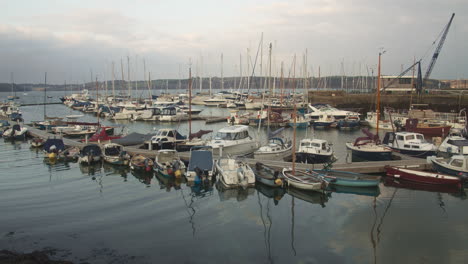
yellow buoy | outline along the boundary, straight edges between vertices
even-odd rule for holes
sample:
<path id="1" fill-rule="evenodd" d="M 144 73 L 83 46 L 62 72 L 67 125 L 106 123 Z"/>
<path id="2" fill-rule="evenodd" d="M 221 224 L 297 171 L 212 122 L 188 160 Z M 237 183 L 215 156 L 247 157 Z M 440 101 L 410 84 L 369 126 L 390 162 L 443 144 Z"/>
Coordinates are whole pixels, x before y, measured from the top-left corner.
<path id="1" fill-rule="evenodd" d="M 276 179 L 275 182 L 276 185 L 279 186 L 283 185 L 283 181 L 280 179 Z"/>
<path id="2" fill-rule="evenodd" d="M 176 178 L 180 178 L 181 176 L 181 171 L 180 170 L 176 170 L 174 173 L 174 175 Z"/>
<path id="3" fill-rule="evenodd" d="M 56 153 L 52 152 L 50 153 L 49 153 L 48 157 L 50 158 L 48 159 L 55 160 L 56 156 Z"/>

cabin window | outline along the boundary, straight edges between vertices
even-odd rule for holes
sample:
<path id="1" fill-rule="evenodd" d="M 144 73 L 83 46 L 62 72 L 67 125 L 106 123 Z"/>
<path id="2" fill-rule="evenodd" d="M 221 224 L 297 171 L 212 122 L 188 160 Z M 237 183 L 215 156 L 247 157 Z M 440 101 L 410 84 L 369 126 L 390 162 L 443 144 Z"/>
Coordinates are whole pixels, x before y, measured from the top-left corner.
<path id="1" fill-rule="evenodd" d="M 459 159 L 456 159 L 452 160 L 452 161 L 450 165 L 454 166 L 455 167 L 462 167 L 463 165 L 463 160 Z"/>
<path id="2" fill-rule="evenodd" d="M 168 132 L 168 137 L 174 137 L 173 132 L 171 131 Z"/>
<path id="3" fill-rule="evenodd" d="M 301 143 L 301 146 L 305 147 L 305 146 L 309 145 L 306 143 Z"/>
<path id="4" fill-rule="evenodd" d="M 218 132 L 215 137 L 215 139 L 220 140 L 232 140 L 232 136 L 231 133 Z"/>
<path id="5" fill-rule="evenodd" d="M 318 143 L 311 143 L 312 148 L 313 147 L 319 148 L 322 146 Z"/>
<path id="6" fill-rule="evenodd" d="M 322 143 L 322 150 L 326 150 L 326 144 L 324 143 Z"/>
<path id="7" fill-rule="evenodd" d="M 416 135 L 416 138 L 420 140 L 424 140 L 424 139 L 423 135 Z"/>
<path id="8" fill-rule="evenodd" d="M 397 138 L 397 140 L 404 140 L 404 137 L 400 135 L 398 135 Z"/>
<path id="9" fill-rule="evenodd" d="M 415 139 L 415 136 L 413 135 L 408 135 L 407 137 L 406 135 L 406 140 L 411 140 Z"/>
<path id="10" fill-rule="evenodd" d="M 411 148 L 411 146 L 409 145 L 404 145 L 404 148 Z"/>
<path id="11" fill-rule="evenodd" d="M 415 149 L 419 149 L 419 146 L 415 145 L 413 145 L 412 148 Z"/>

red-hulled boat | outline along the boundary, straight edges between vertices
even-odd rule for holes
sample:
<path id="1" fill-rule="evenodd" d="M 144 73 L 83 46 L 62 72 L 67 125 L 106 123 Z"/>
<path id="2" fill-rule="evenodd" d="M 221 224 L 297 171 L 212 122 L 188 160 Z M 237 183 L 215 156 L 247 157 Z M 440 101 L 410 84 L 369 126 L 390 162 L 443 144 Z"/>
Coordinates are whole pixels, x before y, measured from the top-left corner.
<path id="1" fill-rule="evenodd" d="M 455 185 L 444 185 L 424 184 L 410 181 L 389 177 L 384 177 L 384 185 L 387 186 L 406 189 L 422 191 L 442 193 L 460 193 L 461 191 L 462 190 Z"/>
<path id="2" fill-rule="evenodd" d="M 390 177 L 423 184 L 434 185 L 438 185 L 455 186 L 458 188 L 462 188 L 462 182 L 460 178 L 448 175 L 437 173 L 427 172 L 401 168 L 396 167 L 386 166 L 386 176 Z"/>
<path id="3" fill-rule="evenodd" d="M 406 121 L 405 130 L 409 132 L 413 132 L 422 134 L 427 137 L 440 137 L 445 138 L 448 134 L 450 132 L 451 126 L 432 126 L 427 124 L 423 124 L 419 123 L 418 119 L 407 119 Z"/>
<path id="4" fill-rule="evenodd" d="M 123 136 L 120 135 L 118 135 L 112 136 L 107 132 L 114 129 L 111 127 L 106 127 L 102 126 L 97 129 L 96 133 L 91 136 L 88 140 L 90 142 L 95 142 L 108 143 L 115 139 L 119 139 Z"/>

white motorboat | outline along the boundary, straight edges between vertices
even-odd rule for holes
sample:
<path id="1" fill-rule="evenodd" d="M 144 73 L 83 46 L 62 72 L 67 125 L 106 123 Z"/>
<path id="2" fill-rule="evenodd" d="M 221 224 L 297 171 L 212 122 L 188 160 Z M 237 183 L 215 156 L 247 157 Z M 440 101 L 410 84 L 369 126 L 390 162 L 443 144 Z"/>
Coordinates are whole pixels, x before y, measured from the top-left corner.
<path id="1" fill-rule="evenodd" d="M 204 100 L 205 106 L 213 106 L 217 107 L 221 104 L 225 104 L 227 103 L 227 99 L 219 98 L 209 98 L 211 99 Z"/>
<path id="2" fill-rule="evenodd" d="M 219 130 L 215 136 L 207 145 L 213 147 L 213 155 L 220 155 L 220 150 L 221 148 L 223 153 L 233 156 L 238 155 L 244 155 L 252 153 L 259 148 L 259 142 L 257 141 L 249 135 L 249 127 L 244 125 L 237 125 L 225 127 Z"/>
<path id="3" fill-rule="evenodd" d="M 169 107 L 163 108 L 159 117 L 159 121 L 164 122 L 177 122 L 185 118 L 188 118 L 188 114 L 180 109 L 173 106 Z"/>
<path id="4" fill-rule="evenodd" d="M 232 188 L 236 188 L 241 187 L 245 189 L 249 187 L 253 187 L 255 184 L 255 175 L 251 167 L 246 163 L 242 161 L 237 160 L 233 158 L 227 158 L 223 157 L 218 160 L 215 165 L 219 178 L 221 184 L 227 189 Z"/>
<path id="5" fill-rule="evenodd" d="M 403 154 L 415 157 L 421 158 L 425 158 L 428 156 L 436 155 L 435 154 L 437 147 L 433 143 L 427 142 L 424 138 L 423 134 L 411 132 L 387 132 L 384 137 L 383 144 L 386 145 L 394 150 Z"/>
<path id="6" fill-rule="evenodd" d="M 299 150 L 295 153 L 296 157 L 296 162 L 312 164 L 323 163 L 330 161 L 333 156 L 332 144 L 328 143 L 326 140 L 305 138 L 300 141 Z"/>
<path id="7" fill-rule="evenodd" d="M 440 156 L 449 157 L 453 155 L 468 155 L 468 139 L 467 139 L 459 134 L 451 134 L 445 138 L 438 148 L 438 153 Z"/>
<path id="8" fill-rule="evenodd" d="M 27 128 L 20 125 L 20 124 L 16 124 L 9 128 L 3 132 L 2 136 L 4 137 L 2 138 L 13 140 L 22 140 L 26 138 L 28 129 Z"/>

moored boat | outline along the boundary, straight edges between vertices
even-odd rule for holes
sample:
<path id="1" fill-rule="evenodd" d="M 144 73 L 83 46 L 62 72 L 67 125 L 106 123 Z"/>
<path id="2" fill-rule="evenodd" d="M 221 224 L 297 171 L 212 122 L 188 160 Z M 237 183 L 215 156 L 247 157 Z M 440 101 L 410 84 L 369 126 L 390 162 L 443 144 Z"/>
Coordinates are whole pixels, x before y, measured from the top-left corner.
<path id="1" fill-rule="evenodd" d="M 333 150 L 330 144 L 326 140 L 305 138 L 300 141 L 300 145 L 298 150 L 295 154 L 297 162 L 310 164 L 325 163 L 331 160 L 333 156 Z"/>
<path id="2" fill-rule="evenodd" d="M 103 158 L 105 162 L 115 165 L 121 165 L 125 166 L 129 165 L 130 157 L 130 156 L 125 150 L 124 152 L 123 146 L 115 143 L 109 143 L 104 145 L 103 150 Z"/>
<path id="3" fill-rule="evenodd" d="M 99 145 L 93 144 L 88 144 L 82 148 L 79 155 L 78 162 L 81 164 L 92 164 L 100 161 L 101 159 L 102 153 L 101 149 Z"/>
<path id="4" fill-rule="evenodd" d="M 385 168 L 387 176 L 423 184 L 446 185 L 453 185 L 457 186 L 461 189 L 462 183 L 460 178 L 448 175 L 437 173 L 427 172 L 395 167 L 390 166 L 386 166 Z"/>
<path id="5" fill-rule="evenodd" d="M 156 173 L 161 175 L 165 177 L 170 177 L 181 178 L 185 175 L 186 171 L 186 166 L 180 158 L 176 150 L 165 149 L 163 150 L 159 150 L 155 158 L 154 166 L 153 168 Z"/>
<path id="6" fill-rule="evenodd" d="M 358 173 L 352 172 L 341 171 L 331 170 L 313 170 L 316 172 L 324 175 L 324 179 L 330 184 L 333 185 L 353 187 L 375 187 L 379 185 L 381 178 L 380 176 L 375 176 Z"/>
<path id="7" fill-rule="evenodd" d="M 130 168 L 135 171 L 146 172 L 152 172 L 153 167 L 154 163 L 153 160 L 142 155 L 138 154 L 132 157 L 130 161 Z"/>
<path id="8" fill-rule="evenodd" d="M 227 158 L 223 157 L 218 160 L 215 165 L 219 178 L 221 184 L 226 188 L 235 188 L 240 187 L 244 189 L 255 186 L 255 175 L 251 167 L 245 162 L 231 158 Z"/>
<path id="9" fill-rule="evenodd" d="M 310 190 L 322 192 L 326 188 L 328 184 L 323 178 L 320 174 L 313 172 L 297 171 L 293 172 L 291 169 L 283 168 L 282 175 L 287 184 L 288 185 L 300 189 L 306 190 Z"/>
<path id="10" fill-rule="evenodd" d="M 441 173 L 448 174 L 454 176 L 466 178 L 468 177 L 468 156 L 464 155 L 454 155 L 448 160 L 441 160 L 437 159 L 433 156 L 428 158 L 432 163 L 434 169 L 439 172 Z"/>
<path id="11" fill-rule="evenodd" d="M 23 140 L 26 138 L 28 129 L 27 128 L 22 126 L 19 124 L 14 124 L 12 127 L 5 130 L 2 135 L 4 139 L 9 140 Z"/>
<path id="12" fill-rule="evenodd" d="M 427 142 L 424 138 L 423 134 L 411 132 L 387 132 L 384 137 L 383 144 L 393 149 L 393 150 L 409 156 L 420 158 L 425 158 L 429 156 L 435 155 L 437 147 L 433 143 Z"/>
<path id="13" fill-rule="evenodd" d="M 253 168 L 252 169 L 254 172 L 256 181 L 271 187 L 280 187 L 283 185 L 283 181 L 280 178 L 280 171 L 274 169 L 263 164 L 264 163 L 257 162 Z"/>

